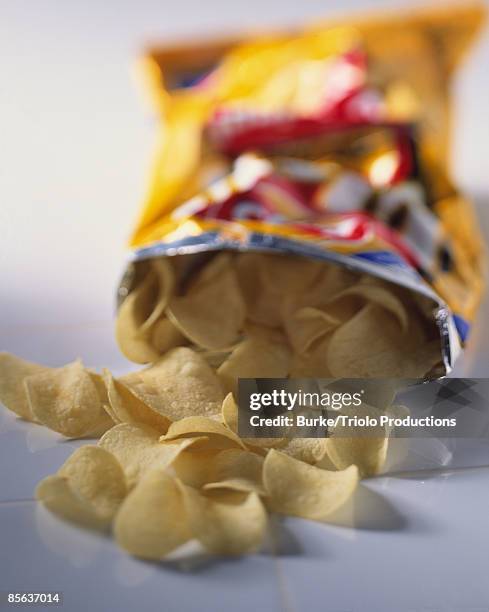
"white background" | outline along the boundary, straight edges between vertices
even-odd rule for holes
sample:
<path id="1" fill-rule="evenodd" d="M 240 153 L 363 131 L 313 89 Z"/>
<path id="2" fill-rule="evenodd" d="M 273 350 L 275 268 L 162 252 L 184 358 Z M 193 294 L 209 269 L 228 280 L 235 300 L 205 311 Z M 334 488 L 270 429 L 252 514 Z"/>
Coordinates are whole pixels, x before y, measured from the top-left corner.
<path id="1" fill-rule="evenodd" d="M 212 32 L 226 33 L 243 27 L 288 25 L 355 8 L 405 6 L 406 2 L 344 0 L 340 3 L 314 0 L 174 1 L 0 1 L 0 348 L 53 366 L 80 356 L 92 366 L 128 367 L 113 344 L 112 329 L 115 288 L 126 258 L 125 242 L 145 192 L 154 142 L 154 122 L 133 73 L 134 61 L 147 43 Z M 184 610 L 251 609 L 356 611 L 489 610 L 487 506 L 487 470 L 410 480 L 385 478 L 367 485 L 378 493 L 369 502 L 381 521 L 363 520 L 364 529 L 355 531 L 289 521 L 293 542 L 278 560 L 267 555 L 242 561 L 211 564 L 189 574 L 132 561 L 117 553 L 111 544 L 51 522 L 28 502 L 36 479 L 56 469 L 72 448 L 57 439 L 4 416 L 0 426 L 0 533 L 5 542 L 0 559 L 0 589 L 19 588 L 64 589 L 67 609 L 145 609 Z M 484 209 L 489 200 L 488 144 L 489 140 L 489 35 L 479 41 L 456 84 L 455 99 L 454 172 L 459 183 L 476 198 L 483 228 L 489 227 L 489 215 Z M 489 334 L 480 318 L 467 361 L 471 375 L 488 375 Z"/>

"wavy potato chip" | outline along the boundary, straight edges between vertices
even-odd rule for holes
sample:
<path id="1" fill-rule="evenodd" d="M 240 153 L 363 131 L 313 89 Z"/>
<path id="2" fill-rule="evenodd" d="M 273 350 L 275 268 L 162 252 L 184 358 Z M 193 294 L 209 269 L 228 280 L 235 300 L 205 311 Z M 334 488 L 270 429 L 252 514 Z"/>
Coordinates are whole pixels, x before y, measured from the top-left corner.
<path id="1" fill-rule="evenodd" d="M 237 555 L 247 554 L 257 551 L 261 546 L 267 527 L 267 515 L 264 507 L 258 495 L 252 492 L 243 497 L 238 495 L 238 503 L 230 503 L 232 498 L 228 496 L 225 502 L 201 494 L 196 490 L 179 482 L 179 487 L 182 492 L 186 512 L 191 531 L 195 538 L 212 554 Z"/>
<path id="2" fill-rule="evenodd" d="M 191 536 L 187 523 L 187 519 L 182 499 L 182 495 L 173 478 L 160 469 L 153 469 L 140 480 L 121 505 L 114 522 L 114 534 L 117 542 L 120 546 L 131 554 L 145 559 L 159 560 L 189 540 Z"/>
<path id="3" fill-rule="evenodd" d="M 116 458 L 108 451 L 97 446 L 88 445 L 77 449 L 58 471 L 57 475 L 49 477 L 41 482 L 36 489 L 36 497 L 52 512 L 62 517 L 77 523 L 99 527 L 110 524 L 127 492 L 127 487 L 125 478 L 122 468 Z"/>
<path id="4" fill-rule="evenodd" d="M 123 468 L 129 488 L 132 487 L 150 468 L 159 468 L 163 469 L 171 465 L 180 452 L 200 439 L 198 438 L 180 440 L 172 444 L 164 444 L 159 442 L 160 432 L 146 425 L 123 423 L 112 428 L 99 440 L 98 445 L 112 453 L 117 459 Z"/>
<path id="5" fill-rule="evenodd" d="M 224 424 L 235 433 L 238 433 L 238 409 L 232 393 L 230 392 L 223 401 L 222 408 L 222 419 Z M 241 438 L 246 447 L 251 450 L 263 454 L 267 452 L 263 449 L 282 446 L 286 443 L 286 438 L 272 438 L 258 437 L 256 438 Z"/>
<path id="6" fill-rule="evenodd" d="M 158 430 L 160 434 L 166 432 L 170 424 L 170 420 L 166 417 L 154 410 L 140 399 L 123 383 L 119 380 L 115 380 L 108 370 L 104 370 L 103 377 L 108 393 L 109 405 L 105 408 L 111 416 L 115 423 L 123 423 L 144 424 Z"/>
<path id="7" fill-rule="evenodd" d="M 156 321 L 151 329 L 150 336 L 150 342 L 152 346 L 158 353 L 160 355 L 173 348 L 184 345 L 188 342 L 183 335 L 168 318 L 164 317 Z"/>
<path id="8" fill-rule="evenodd" d="M 290 373 L 290 377 L 295 378 L 331 378 L 332 375 L 328 367 L 328 351 L 332 333 L 328 333 L 325 337 L 317 340 L 309 347 L 309 350 L 303 353 L 295 353 L 291 364 Z"/>
<path id="9" fill-rule="evenodd" d="M 24 419 L 30 421 L 36 421 L 31 409 L 24 384 L 24 380 L 29 376 L 43 372 L 48 371 L 48 368 L 38 364 L 27 361 L 5 352 L 0 352 L 0 400 L 8 409 Z"/>
<path id="10" fill-rule="evenodd" d="M 327 303 L 326 308 L 330 305 L 336 303 L 337 307 L 344 303 L 345 298 L 355 297 L 364 303 L 373 303 L 393 314 L 397 318 L 402 332 L 406 332 L 408 327 L 408 315 L 404 306 L 400 299 L 392 292 L 382 287 L 371 284 L 367 284 L 357 283 L 357 284 L 344 290 Z"/>
<path id="11" fill-rule="evenodd" d="M 263 466 L 263 480 L 268 496 L 268 504 L 271 510 L 276 512 L 320 521 L 324 520 L 348 500 L 356 488 L 359 479 L 357 466 L 352 465 L 342 471 L 330 472 L 294 459 L 272 448 L 268 453 Z"/>
<path id="12" fill-rule="evenodd" d="M 88 502 L 82 498 L 73 490 L 68 481 L 67 478 L 56 475 L 51 475 L 40 481 L 36 488 L 35 497 L 48 510 L 59 517 L 68 521 L 90 529 L 102 530 L 107 528 L 111 521 L 98 517 Z"/>
<path id="13" fill-rule="evenodd" d="M 292 438 L 280 447 L 280 451 L 293 458 L 312 465 L 318 463 L 325 455 L 327 451 L 327 439 L 323 438 Z"/>
<path id="14" fill-rule="evenodd" d="M 413 348 L 418 344 L 418 339 L 410 331 L 402 333 L 394 316 L 388 313 L 382 308 L 375 304 L 367 304 L 355 316 L 335 330 L 328 345 L 328 367 L 333 377 L 370 378 L 395 377 L 416 378 L 423 375 L 430 369 L 429 364 L 420 362 L 413 354 Z"/>
<path id="15" fill-rule="evenodd" d="M 239 447 L 245 448 L 244 444 L 236 434 L 224 425 L 217 421 L 209 418 L 198 416 L 193 417 L 187 417 L 172 423 L 166 434 L 159 439 L 164 442 L 167 442 L 183 438 L 187 438 L 204 436 L 208 439 L 197 445 L 200 450 L 204 448 L 209 450 Z"/>
<path id="16" fill-rule="evenodd" d="M 167 316 L 183 335 L 198 346 L 208 349 L 218 349 L 228 347 L 235 343 L 242 329 L 245 318 L 245 306 L 233 268 L 227 266 L 208 282 L 201 282 L 189 288 L 185 295 L 172 298 L 167 309 Z"/>
<path id="17" fill-rule="evenodd" d="M 284 295 L 297 294 L 302 294 L 306 293 L 308 289 L 314 286 L 318 280 L 324 268 L 324 262 L 310 259 L 298 256 L 277 254 L 269 254 L 262 257 L 259 267 L 259 272 L 264 286 L 270 287 L 271 291 Z"/>
<path id="18" fill-rule="evenodd" d="M 26 377 L 24 382 L 30 407 L 35 418 L 49 428 L 66 436 L 73 438 L 86 436 L 97 428 L 101 422 L 106 422 L 107 417 L 100 400 L 99 393 L 90 373 L 86 371 L 81 362 L 77 361 L 63 367 L 45 371 Z"/>
<path id="19" fill-rule="evenodd" d="M 152 327 L 163 314 L 173 293 L 175 282 L 175 275 L 169 259 L 165 257 L 153 258 L 150 263 L 151 267 L 157 279 L 158 291 L 153 310 L 142 323 L 139 329 L 138 333 L 143 334 Z"/>
<path id="20" fill-rule="evenodd" d="M 172 421 L 195 415 L 208 416 L 208 417 L 220 415 L 222 402 L 224 395 L 219 380 L 215 373 L 201 356 L 189 348 L 179 347 L 171 350 L 151 366 L 139 372 L 135 372 L 121 377 L 119 381 L 128 387 L 135 396 L 156 412 Z"/>
<path id="21" fill-rule="evenodd" d="M 222 449 L 200 449 L 195 445 L 191 445 L 188 449 L 181 452 L 176 458 L 172 466 L 177 477 L 180 480 L 185 484 L 195 488 L 201 488 L 207 483 L 211 482 L 212 478 L 209 467 L 212 463 L 217 455 L 222 452 Z M 191 440 L 200 440 L 200 438 L 191 438 Z"/>
<path id="22" fill-rule="evenodd" d="M 153 348 L 150 342 L 150 336 L 148 328 L 143 333 L 143 328 L 157 306 L 158 290 L 158 278 L 152 269 L 144 279 L 126 298 L 120 306 L 117 316 L 115 330 L 116 339 L 120 349 L 129 360 L 142 364 L 153 362 L 159 357 L 159 353 Z"/>
<path id="23" fill-rule="evenodd" d="M 337 425 L 329 430 L 329 437 L 325 440 L 327 454 L 336 468 L 342 470 L 353 464 L 357 465 L 361 477 L 374 475 L 379 473 L 385 463 L 388 445 L 388 432 L 386 426 L 370 426 L 367 431 L 364 427 L 356 427 L 348 424 L 342 425 L 340 420 Z M 378 420 L 383 411 L 364 404 L 355 408 L 355 415 L 361 418 L 371 417 Z"/>
<path id="24" fill-rule="evenodd" d="M 303 307 L 292 314 L 289 318 L 284 321 L 284 325 L 290 344 L 298 354 L 306 353 L 311 348 L 313 344 L 320 340 L 328 334 L 335 328 L 339 326 L 342 321 L 317 308 L 307 307 Z"/>
<path id="25" fill-rule="evenodd" d="M 288 372 L 291 358 L 291 351 L 285 343 L 279 342 L 273 342 L 252 337 L 245 340 L 239 344 L 229 357 L 219 368 L 217 372 L 224 388 L 228 392 L 237 393 L 237 378 L 279 378 L 286 377 Z"/>
<path id="26" fill-rule="evenodd" d="M 262 476 L 263 458 L 251 452 L 235 449 L 228 449 L 217 454 L 210 462 L 210 470 L 209 482 L 205 484 L 204 489 L 229 489 L 246 492 L 253 491 L 264 496 L 265 492 L 262 481 Z"/>

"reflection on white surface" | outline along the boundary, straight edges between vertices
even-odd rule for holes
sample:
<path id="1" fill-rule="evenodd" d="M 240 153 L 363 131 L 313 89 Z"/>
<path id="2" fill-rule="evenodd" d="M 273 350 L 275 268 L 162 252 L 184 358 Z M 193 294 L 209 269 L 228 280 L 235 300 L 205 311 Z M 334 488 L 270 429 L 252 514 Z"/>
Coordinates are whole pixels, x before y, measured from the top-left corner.
<path id="1" fill-rule="evenodd" d="M 77 527 L 59 519 L 44 508 L 40 503 L 35 503 L 35 520 L 36 528 L 41 540 L 48 550 L 60 556 L 78 569 L 89 566 L 95 559 L 100 552 L 106 539 L 101 534 Z"/>
<path id="2" fill-rule="evenodd" d="M 128 556 L 126 556 L 117 560 L 114 567 L 114 576 L 118 584 L 125 587 L 139 587 L 152 578 L 158 569 L 154 564 L 144 563 Z"/>

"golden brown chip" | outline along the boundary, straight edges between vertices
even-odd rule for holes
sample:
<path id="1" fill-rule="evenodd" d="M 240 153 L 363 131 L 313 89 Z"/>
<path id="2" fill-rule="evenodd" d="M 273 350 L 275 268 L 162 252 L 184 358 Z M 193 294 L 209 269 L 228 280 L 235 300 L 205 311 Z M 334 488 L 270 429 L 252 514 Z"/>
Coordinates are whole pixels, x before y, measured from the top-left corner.
<path id="1" fill-rule="evenodd" d="M 385 288 L 379 286 L 368 284 L 357 283 L 356 285 L 348 288 L 335 296 L 325 307 L 327 309 L 328 305 L 335 304 L 340 308 L 344 303 L 346 298 L 356 298 L 364 303 L 373 303 L 393 314 L 397 318 L 402 332 L 406 332 L 408 325 L 408 314 L 401 300 L 391 291 Z"/>
<path id="2" fill-rule="evenodd" d="M 86 436 L 95 430 L 102 422 L 106 422 L 107 417 L 101 403 L 99 394 L 90 374 L 85 369 L 79 360 L 60 368 L 45 371 L 26 377 L 25 384 L 29 403 L 33 414 L 37 420 L 51 429 L 71 438 Z"/>
<path id="3" fill-rule="evenodd" d="M 122 352 L 128 359 L 137 363 L 149 363 L 155 361 L 160 354 L 150 345 L 150 330 L 142 330 L 145 323 L 150 317 L 155 308 L 158 295 L 158 279 L 152 269 L 142 282 L 129 294 L 120 307 L 117 316 L 115 333 L 117 342 Z"/>
<path id="4" fill-rule="evenodd" d="M 173 444 L 164 444 L 159 442 L 160 432 L 152 427 L 142 424 L 123 423 L 112 428 L 99 440 L 99 446 L 111 452 L 117 459 L 124 470 L 128 486 L 132 487 L 150 468 L 159 468 L 163 469 L 171 465 L 180 452 L 195 442 L 199 438 L 179 440 Z"/>
<path id="5" fill-rule="evenodd" d="M 161 433 L 166 432 L 170 424 L 170 420 L 150 407 L 135 395 L 131 391 L 124 383 L 114 379 L 108 370 L 104 370 L 103 376 L 106 386 L 108 392 L 109 404 L 106 409 L 115 423 L 125 423 L 144 424 L 154 428 Z"/>
<path id="6" fill-rule="evenodd" d="M 318 463 L 325 455 L 327 451 L 327 440 L 323 438 L 292 438 L 284 445 L 280 446 L 280 451 L 293 458 L 312 465 Z"/>
<path id="7" fill-rule="evenodd" d="M 117 514 L 114 524 L 114 534 L 117 542 L 120 546 L 131 554 L 145 559 L 160 560 L 190 539 L 191 535 L 187 525 L 187 519 L 182 500 L 182 495 L 173 478 L 160 469 L 155 469 L 148 472 L 145 476 L 127 496 Z"/>
<path id="8" fill-rule="evenodd" d="M 142 323 L 139 329 L 139 334 L 143 334 L 152 327 L 163 314 L 173 293 L 175 282 L 175 275 L 171 263 L 167 257 L 159 257 L 151 260 L 150 264 L 157 280 L 158 290 L 153 309 L 149 315 Z"/>
<path id="9" fill-rule="evenodd" d="M 196 488 L 202 487 L 207 483 L 211 482 L 212 478 L 210 471 L 210 467 L 218 454 L 222 452 L 222 449 L 207 449 L 199 450 L 198 445 L 193 445 L 187 450 L 185 450 L 178 455 L 172 465 L 176 475 L 183 483 Z M 200 440 L 200 438 L 191 438 L 191 440 Z"/>
<path id="10" fill-rule="evenodd" d="M 263 458 L 254 453 L 237 449 L 228 449 L 217 454 L 210 463 L 210 481 L 203 487 L 206 489 L 230 489 L 247 492 L 253 491 L 261 495 L 265 495 L 262 479 Z"/>
<path id="11" fill-rule="evenodd" d="M 179 486 L 182 492 L 190 528 L 193 534 L 210 553 L 228 555 L 238 555 L 247 554 L 257 551 L 261 546 L 267 527 L 267 515 L 258 495 L 252 492 L 244 496 L 237 496 L 238 503 L 231 503 L 232 497 L 228 496 L 225 501 L 217 500 L 202 494 L 190 487 L 180 483 Z"/>
<path id="12" fill-rule="evenodd" d="M 141 371 L 122 376 L 119 381 L 128 387 L 132 393 L 154 411 L 173 421 L 189 416 L 198 415 L 210 417 L 220 415 L 222 402 L 224 395 L 218 377 L 202 357 L 187 347 L 180 347 L 171 350 L 151 366 Z"/>
<path id="13" fill-rule="evenodd" d="M 327 519 L 329 515 L 342 506 L 354 492 L 358 483 L 358 469 L 353 465 L 342 471 L 330 472 L 294 459 L 278 451 L 271 449 L 266 457 L 263 468 L 263 477 L 265 488 L 268 494 L 270 509 L 279 513 L 292 515 L 319 521 Z"/>
<path id="14" fill-rule="evenodd" d="M 31 375 L 40 373 L 49 370 L 49 368 L 21 359 L 11 354 L 4 352 L 0 352 L 0 401 L 10 410 L 25 420 L 32 421 L 36 421 L 29 404 L 26 390 L 24 384 L 25 378 Z"/>
<path id="15" fill-rule="evenodd" d="M 388 432 L 387 427 L 379 425 L 368 428 L 345 424 L 343 424 L 339 420 L 337 425 L 329 430 L 329 436 L 326 440 L 326 447 L 328 456 L 337 469 L 342 470 L 353 464 L 357 465 L 361 477 L 375 475 L 381 471 L 386 459 L 388 443 Z M 354 415 L 360 418 L 369 418 L 378 420 L 383 412 L 364 403 L 357 407 L 339 412 L 345 414 Z"/>
<path id="16" fill-rule="evenodd" d="M 282 295 L 299 294 L 304 294 L 307 290 L 315 285 L 324 267 L 324 263 L 320 261 L 298 256 L 266 254 L 260 264 L 260 273 L 264 287 L 269 287 L 272 291 Z"/>
<path id="17" fill-rule="evenodd" d="M 218 374 L 226 391 L 237 393 L 237 378 L 282 378 L 287 376 L 291 357 L 291 352 L 285 343 L 268 341 L 253 337 L 242 341 L 218 370 Z"/>
<path id="18" fill-rule="evenodd" d="M 40 483 L 36 491 L 37 498 L 51 511 L 68 520 L 95 527 L 109 525 L 127 492 L 126 480 L 122 469 L 118 461 L 111 453 L 104 449 L 96 446 L 87 445 L 77 449 L 61 468 L 55 476 L 49 477 Z"/>
<path id="19" fill-rule="evenodd" d="M 332 334 L 328 333 L 325 337 L 318 340 L 311 345 L 308 351 L 294 354 L 290 370 L 290 378 L 331 378 L 332 375 L 328 367 L 328 350 Z"/>
<path id="20" fill-rule="evenodd" d="M 183 335 L 168 318 L 164 317 L 156 321 L 156 322 L 151 329 L 150 341 L 152 346 L 160 355 L 173 348 L 184 345 L 188 342 Z"/>
<path id="21" fill-rule="evenodd" d="M 333 377 L 372 378 L 393 377 L 414 378 L 425 374 L 427 365 L 414 358 L 414 351 L 419 341 L 413 334 L 400 332 L 398 323 L 394 317 L 376 304 L 370 304 L 365 306 L 351 319 L 338 328 L 333 334 L 329 343 L 328 352 L 328 367 Z"/>
<path id="22" fill-rule="evenodd" d="M 303 307 L 292 314 L 290 318 L 284 321 L 284 326 L 290 343 L 298 355 L 305 353 L 311 349 L 312 345 L 323 338 L 335 328 L 339 326 L 340 321 L 319 309 L 310 307 Z"/>
<path id="23" fill-rule="evenodd" d="M 204 417 L 197 416 L 195 417 L 187 417 L 171 424 L 166 435 L 162 436 L 159 440 L 167 442 L 183 438 L 187 438 L 204 436 L 208 438 L 195 446 L 201 450 L 206 449 L 210 450 L 240 447 L 245 448 L 244 444 L 239 437 L 226 426 L 215 420 Z"/>
<path id="24" fill-rule="evenodd" d="M 170 302 L 167 311 L 167 316 L 186 338 L 198 346 L 208 349 L 218 349 L 228 347 L 235 343 L 242 329 L 245 317 L 245 307 L 236 278 L 234 270 L 228 266 L 207 282 L 201 282 L 189 288 L 185 295 L 173 297 Z"/>
<path id="25" fill-rule="evenodd" d="M 232 393 L 228 393 L 222 405 L 222 419 L 225 425 L 235 433 L 238 433 L 238 409 Z M 286 438 L 269 438 L 261 437 L 259 438 L 242 438 L 242 442 L 245 443 L 246 447 L 252 451 L 261 453 L 261 449 L 265 449 L 273 447 L 278 447 L 283 446 L 286 442 Z"/>

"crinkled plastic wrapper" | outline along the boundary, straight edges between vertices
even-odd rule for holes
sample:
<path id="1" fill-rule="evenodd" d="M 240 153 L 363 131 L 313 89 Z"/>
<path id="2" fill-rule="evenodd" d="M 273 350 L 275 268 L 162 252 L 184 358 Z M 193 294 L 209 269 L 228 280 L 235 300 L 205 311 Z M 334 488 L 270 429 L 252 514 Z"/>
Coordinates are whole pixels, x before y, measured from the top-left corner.
<path id="1" fill-rule="evenodd" d="M 228 249 L 286 253 L 322 260 L 393 282 L 434 300 L 433 316 L 440 330 L 443 374 L 450 371 L 468 334 L 482 291 L 482 243 L 470 202 L 453 186 L 448 167 L 451 116 L 449 91 L 452 75 L 484 19 L 482 6 L 464 4 L 457 8 L 316 24 L 301 31 L 219 40 L 152 50 L 141 64 L 160 117 L 160 142 L 148 195 L 131 240 L 132 260 L 118 293 L 121 300 L 131 291 L 136 262 L 150 258 Z"/>

